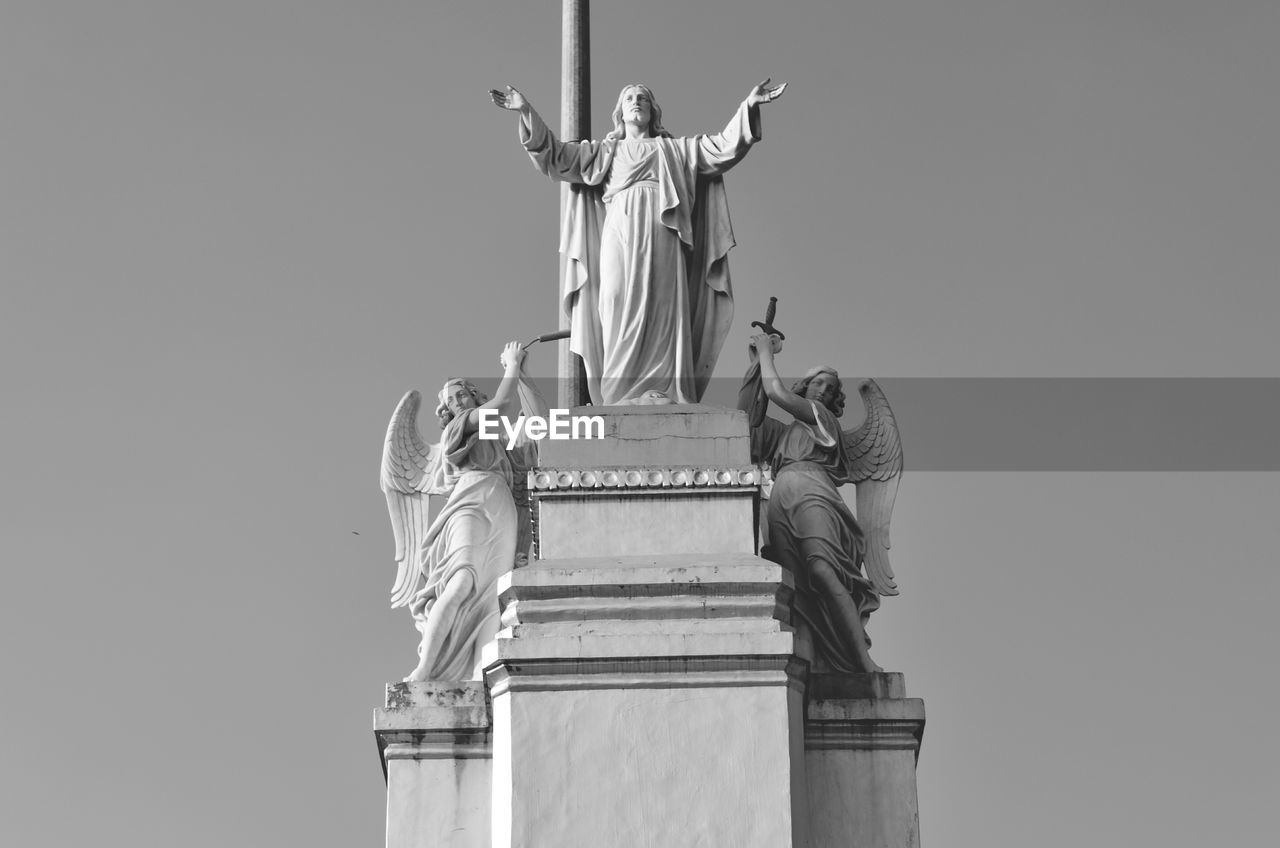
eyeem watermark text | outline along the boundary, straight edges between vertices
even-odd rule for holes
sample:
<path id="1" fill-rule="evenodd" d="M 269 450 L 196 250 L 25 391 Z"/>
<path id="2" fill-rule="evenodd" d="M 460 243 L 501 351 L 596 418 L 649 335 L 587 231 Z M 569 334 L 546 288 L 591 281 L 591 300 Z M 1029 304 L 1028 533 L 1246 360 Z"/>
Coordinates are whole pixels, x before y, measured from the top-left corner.
<path id="1" fill-rule="evenodd" d="M 549 417 L 522 414 L 513 422 L 494 409 L 479 409 L 478 438 L 489 440 L 500 440 L 505 432 L 507 450 L 512 449 L 521 435 L 536 442 L 543 439 L 561 440 L 576 439 L 602 439 L 604 435 L 604 421 L 602 416 L 569 415 L 569 409 L 551 409 Z"/>

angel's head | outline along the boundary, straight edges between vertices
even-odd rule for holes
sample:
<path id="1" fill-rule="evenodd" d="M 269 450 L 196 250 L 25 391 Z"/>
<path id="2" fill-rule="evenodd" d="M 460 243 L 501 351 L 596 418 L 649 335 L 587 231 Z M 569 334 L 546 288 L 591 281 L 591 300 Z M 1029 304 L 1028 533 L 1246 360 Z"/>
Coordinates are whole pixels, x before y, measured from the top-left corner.
<path id="1" fill-rule="evenodd" d="M 818 366 L 809 370 L 804 377 L 792 386 L 792 392 L 806 399 L 820 403 L 830 410 L 837 418 L 843 414 L 846 400 L 842 382 L 836 370 L 828 366 Z"/>
<path id="2" fill-rule="evenodd" d="M 449 378 L 438 395 L 438 404 L 435 413 L 442 427 L 446 426 L 455 416 L 467 410 L 476 408 L 488 401 L 488 397 L 469 381 L 461 378 Z"/>
<path id="3" fill-rule="evenodd" d="M 630 123 L 639 125 L 647 137 L 670 137 L 670 133 L 662 126 L 661 120 L 662 112 L 649 87 L 642 84 L 631 84 L 623 87 L 612 115 L 614 129 L 607 135 L 608 139 L 620 139 L 626 137 L 626 125 Z"/>

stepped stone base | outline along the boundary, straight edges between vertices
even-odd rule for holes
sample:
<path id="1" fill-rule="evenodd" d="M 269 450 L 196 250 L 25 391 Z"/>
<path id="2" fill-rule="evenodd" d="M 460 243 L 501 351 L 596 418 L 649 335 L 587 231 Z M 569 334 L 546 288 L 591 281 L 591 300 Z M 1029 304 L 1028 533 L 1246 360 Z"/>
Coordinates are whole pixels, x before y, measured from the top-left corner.
<path id="1" fill-rule="evenodd" d="M 388 782 L 388 847 L 453 845 L 513 848 L 700 845 L 733 848 L 918 848 L 915 767 L 924 721 L 923 702 L 906 698 L 902 674 L 810 675 L 809 645 L 799 644 L 790 625 L 791 573 L 755 555 L 760 470 L 751 465 L 745 415 L 728 409 L 665 406 L 578 409 L 606 417 L 604 440 L 547 442 L 528 482 L 537 528 L 538 560 L 505 576 L 499 585 L 503 629 L 484 652 L 484 680 L 458 684 L 394 684 L 375 721 Z"/>

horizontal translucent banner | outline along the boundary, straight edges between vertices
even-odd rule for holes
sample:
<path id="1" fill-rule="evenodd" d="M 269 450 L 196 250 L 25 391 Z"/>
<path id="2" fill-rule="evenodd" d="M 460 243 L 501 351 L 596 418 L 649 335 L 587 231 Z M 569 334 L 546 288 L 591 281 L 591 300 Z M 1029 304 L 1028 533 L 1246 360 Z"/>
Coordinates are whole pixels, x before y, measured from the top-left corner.
<path id="1" fill-rule="evenodd" d="M 885 378 L 877 381 L 890 402 L 902 436 L 907 471 L 1280 471 L 1280 378 Z M 735 407 L 741 379 L 714 379 L 703 398 L 703 404 Z M 864 415 L 854 380 L 847 377 L 843 386 L 849 400 L 841 423 L 847 428 L 857 427 Z M 551 406 L 562 406 L 555 379 L 537 379 L 537 384 Z M 490 394 L 498 381 L 488 376 L 473 381 Z M 787 414 L 773 409 L 770 414 L 786 421 Z"/>

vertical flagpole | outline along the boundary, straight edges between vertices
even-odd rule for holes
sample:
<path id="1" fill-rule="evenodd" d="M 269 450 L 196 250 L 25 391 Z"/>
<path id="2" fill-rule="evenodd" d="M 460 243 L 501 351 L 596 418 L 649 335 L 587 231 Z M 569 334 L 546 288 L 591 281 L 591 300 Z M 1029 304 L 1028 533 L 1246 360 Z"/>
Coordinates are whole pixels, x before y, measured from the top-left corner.
<path id="1" fill-rule="evenodd" d="M 583 140 L 590 136 L 590 59 L 589 36 L 589 0 L 562 0 L 561 122 L 560 137 L 564 140 Z M 580 359 L 569 351 L 569 341 L 559 343 L 559 406 L 564 407 L 580 406 L 589 401 L 584 370 Z M 563 220 L 573 187 L 562 183 L 560 199 L 561 222 Z M 565 315 L 557 293 L 561 329 L 570 329 L 569 316 Z M 563 279 L 565 258 L 561 256 L 561 279 Z"/>

